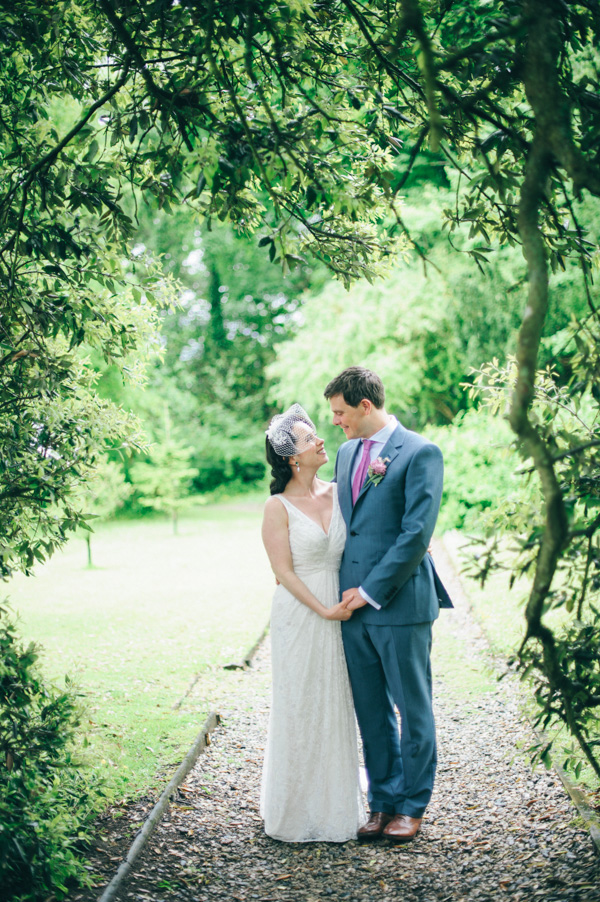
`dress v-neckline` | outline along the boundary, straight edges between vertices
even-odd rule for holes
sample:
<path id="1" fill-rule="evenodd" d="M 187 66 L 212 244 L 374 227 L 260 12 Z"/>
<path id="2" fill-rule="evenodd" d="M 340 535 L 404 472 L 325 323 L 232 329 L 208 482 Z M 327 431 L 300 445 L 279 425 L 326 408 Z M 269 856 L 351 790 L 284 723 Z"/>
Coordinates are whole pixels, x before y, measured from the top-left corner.
<path id="1" fill-rule="evenodd" d="M 332 513 L 329 525 L 329 528 L 326 532 L 322 525 L 309 516 L 296 505 L 287 498 L 285 500 L 298 512 L 314 525 L 328 538 L 330 534 L 336 507 L 336 495 L 334 491 L 333 500 Z M 283 498 L 283 492 L 281 497 Z"/>

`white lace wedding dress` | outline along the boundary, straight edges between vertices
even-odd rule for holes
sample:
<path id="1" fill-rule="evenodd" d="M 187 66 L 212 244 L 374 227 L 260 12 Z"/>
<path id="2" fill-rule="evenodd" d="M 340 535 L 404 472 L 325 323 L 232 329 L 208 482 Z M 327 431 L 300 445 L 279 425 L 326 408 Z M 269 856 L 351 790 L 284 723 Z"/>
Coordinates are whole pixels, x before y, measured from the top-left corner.
<path id="1" fill-rule="evenodd" d="M 340 621 L 327 621 L 296 599 L 280 584 L 273 598 L 271 621 L 272 672 L 273 692 L 261 793 L 261 810 L 267 834 L 275 839 L 291 842 L 329 841 L 342 842 L 355 838 L 357 829 L 365 820 L 360 792 L 355 718 L 342 643 Z M 338 602 L 338 572 L 345 541 L 345 526 L 335 493 L 329 534 L 282 495 L 277 495 L 288 511 L 290 540 L 295 572 L 325 606 L 330 607 Z"/>

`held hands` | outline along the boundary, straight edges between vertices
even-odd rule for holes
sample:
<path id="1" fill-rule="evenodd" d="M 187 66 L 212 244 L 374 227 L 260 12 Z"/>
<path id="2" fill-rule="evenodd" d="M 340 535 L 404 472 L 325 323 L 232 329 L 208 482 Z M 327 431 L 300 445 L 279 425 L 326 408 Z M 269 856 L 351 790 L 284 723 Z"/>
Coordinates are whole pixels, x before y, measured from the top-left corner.
<path id="1" fill-rule="evenodd" d="M 357 588 L 351 588 L 344 591 L 342 595 L 342 600 L 340 604 L 344 606 L 347 610 L 351 612 L 367 604 L 367 601 L 360 594 Z"/>
<path id="2" fill-rule="evenodd" d="M 352 615 L 352 612 L 342 601 L 331 608 L 328 609 L 324 615 L 325 619 L 336 621 L 346 621 L 350 619 Z"/>
<path id="3" fill-rule="evenodd" d="M 359 592 L 357 587 L 356 587 L 345 590 L 342 594 L 342 601 L 339 603 L 351 612 L 362 607 L 368 603 Z M 432 554 L 433 548 L 430 542 L 427 553 Z"/>

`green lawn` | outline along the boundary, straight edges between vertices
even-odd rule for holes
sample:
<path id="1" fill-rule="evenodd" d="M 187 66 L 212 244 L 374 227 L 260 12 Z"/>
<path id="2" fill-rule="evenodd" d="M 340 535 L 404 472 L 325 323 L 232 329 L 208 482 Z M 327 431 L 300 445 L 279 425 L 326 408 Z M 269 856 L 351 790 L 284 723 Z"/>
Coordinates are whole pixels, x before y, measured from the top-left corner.
<path id="1" fill-rule="evenodd" d="M 164 780 L 181 760 L 210 710 L 219 709 L 221 701 L 234 686 L 235 674 L 222 668 L 225 663 L 240 661 L 267 623 L 274 582 L 260 538 L 262 502 L 258 497 L 202 506 L 182 519 L 177 537 L 166 520 L 154 519 L 98 526 L 92 542 L 95 567 L 87 570 L 85 542 L 76 537 L 32 578 L 16 577 L 8 584 L 8 595 L 21 620 L 21 634 L 43 645 L 42 664 L 44 673 L 60 685 L 68 672 L 83 692 L 88 748 L 82 753 L 120 798 L 140 793 Z M 495 576 L 482 591 L 472 579 L 464 582 L 477 615 L 496 652 L 507 655 L 516 649 L 524 627 L 519 591 L 509 592 L 505 576 Z M 436 671 L 446 674 L 446 681 L 474 702 L 495 688 L 495 678 L 480 664 L 471 662 L 468 674 L 453 635 L 437 627 L 434 648 Z M 179 707 L 175 707 L 195 680 L 194 688 Z M 460 662 L 460 680 L 454 679 L 453 666 Z"/>
<path id="2" fill-rule="evenodd" d="M 229 677 L 222 665 L 240 659 L 260 634 L 268 619 L 274 583 L 260 537 L 261 503 L 245 499 L 239 502 L 202 507 L 182 520 L 177 537 L 166 520 L 153 519 L 99 526 L 92 542 L 95 569 L 87 569 L 85 542 L 77 537 L 31 578 L 16 576 L 7 586 L 12 606 L 19 614 L 22 635 L 43 645 L 42 665 L 44 673 L 60 686 L 68 672 L 85 696 L 88 749 L 85 753 L 90 765 L 99 769 L 120 796 L 130 795 L 153 785 L 155 777 L 179 762 L 211 709 L 216 709 Z M 194 691 L 178 710 L 173 709 L 199 673 Z"/>
<path id="3" fill-rule="evenodd" d="M 508 573 L 500 571 L 489 576 L 483 588 L 479 582 L 461 573 L 462 582 L 478 620 L 485 633 L 494 653 L 507 657 L 514 653 L 524 635 L 525 625 L 524 612 L 526 585 L 518 583 L 510 590 Z M 444 542 L 460 570 L 467 565 L 469 553 L 468 539 L 458 532 L 445 533 Z"/>
<path id="4" fill-rule="evenodd" d="M 510 584 L 510 569 L 503 571 L 497 571 L 490 575 L 483 588 L 478 581 L 462 572 L 462 582 L 477 618 L 486 635 L 492 649 L 497 654 L 508 657 L 516 651 L 522 641 L 525 631 L 525 607 L 530 587 L 526 580 L 516 581 L 511 589 Z M 460 570 L 466 567 L 470 555 L 468 538 L 456 530 L 445 534 L 444 543 Z M 561 608 L 546 612 L 545 621 L 552 629 L 559 631 L 561 627 L 569 621 L 569 615 Z M 503 560 L 506 567 L 510 567 L 511 557 L 508 553 Z"/>

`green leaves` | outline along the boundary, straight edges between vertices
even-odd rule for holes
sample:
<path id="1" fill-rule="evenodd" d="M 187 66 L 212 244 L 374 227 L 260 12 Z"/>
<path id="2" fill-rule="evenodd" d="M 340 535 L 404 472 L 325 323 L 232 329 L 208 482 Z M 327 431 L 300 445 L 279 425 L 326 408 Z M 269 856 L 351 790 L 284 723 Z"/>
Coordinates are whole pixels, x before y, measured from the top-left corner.
<path id="1" fill-rule="evenodd" d="M 132 469 L 132 476 L 141 504 L 151 509 L 167 513 L 172 519 L 174 532 L 177 532 L 178 516 L 190 503 L 189 490 L 191 480 L 198 474 L 198 470 L 190 464 L 194 450 L 175 437 L 169 411 L 165 407 L 164 416 L 164 425 L 159 443 L 151 448 L 145 460 L 136 462 Z"/>
<path id="2" fill-rule="evenodd" d="M 35 899 L 49 894 L 66 893 L 66 885 L 74 881 L 84 886 L 90 886 L 90 879 L 79 856 L 80 841 L 86 838 L 88 817 L 98 802 L 98 787 L 86 786 L 78 771 L 74 752 L 80 719 L 80 707 L 75 687 L 69 684 L 62 691 L 45 683 L 38 667 L 38 648 L 32 644 L 23 646 L 8 610 L 4 604 L 0 608 L 0 881 L 6 897 Z"/>
<path id="3" fill-rule="evenodd" d="M 0 281 L 3 287 L 0 341 L 7 350 L 0 360 L 0 502 L 0 546 L 4 540 L 3 573 L 18 565 L 26 569 L 61 543 L 79 516 L 69 500 L 90 471 L 90 462 L 107 441 L 136 443 L 116 413 L 98 403 L 78 355 L 87 346 L 112 363 L 144 347 L 155 320 L 147 302 L 170 292 L 155 268 L 141 279 L 126 251 L 138 210 L 149 200 L 153 209 L 176 213 L 184 204 L 205 222 L 232 223 L 242 235 L 260 234 L 259 245 L 286 272 L 306 259 L 323 263 L 345 285 L 385 273 L 391 256 L 408 248 L 399 195 L 411 180 L 448 186 L 450 170 L 457 174 L 455 196 L 446 204 L 450 238 L 466 223 L 472 243 L 464 249 L 483 274 L 497 248 L 526 241 L 526 220 L 538 241 L 536 254 L 527 253 L 533 287 L 545 284 L 546 257 L 559 278 L 577 258 L 585 277 L 582 296 L 595 309 L 590 280 L 596 246 L 581 230 L 575 198 L 586 189 L 598 196 L 598 19 L 585 5 L 515 1 L 506 17 L 494 2 L 369 2 L 368 16 L 350 4 L 223 2 L 208 4 L 137 2 L 124 10 L 113 2 L 41 4 L 18 0 L 0 13 L 0 30 L 10 51 L 0 59 Z M 573 462 L 593 459 L 554 429 L 550 412 L 560 401 L 551 388 L 548 405 L 537 404 L 532 428 L 550 456 L 559 455 L 563 491 L 576 499 L 572 522 L 586 522 L 598 494 L 593 472 Z M 435 388 L 437 366 L 455 367 L 453 345 L 423 341 Z M 258 369 L 269 359 L 259 347 L 264 334 L 241 317 L 227 319 L 232 335 L 247 331 Z M 545 161 L 531 210 L 524 201 L 533 147 Z M 600 398 L 592 348 L 587 347 L 574 367 Z M 458 403 L 455 396 L 441 398 L 436 416 L 451 416 Z M 526 419 L 536 361 L 527 359 L 529 391 L 521 417 Z M 237 361 L 235 378 L 214 364 L 227 386 L 240 383 Z M 536 353 L 542 326 L 527 347 Z M 496 306 L 503 312 L 510 304 L 498 297 Z M 469 328 L 456 316 L 457 332 Z"/>
<path id="4" fill-rule="evenodd" d="M 306 204 L 307 210 L 311 208 L 317 199 L 317 190 L 312 184 L 307 187 L 305 196 L 306 200 Z"/>
<path id="5" fill-rule="evenodd" d="M 414 4 L 415 15 L 396 46 L 390 48 L 389 8 L 377 0 L 367 22 L 345 5 L 314 9 L 309 3 L 275 9 L 251 4 L 251 31 L 261 39 L 247 43 L 248 14 L 229 2 L 199 10 L 179 4 L 162 9 L 145 0 L 125 17 L 105 3 L 92 8 L 65 7 L 63 26 L 70 39 L 68 46 L 55 41 L 52 17 L 42 9 L 31 10 L 23 0 L 23 16 L 4 13 L 12 31 L 14 51 L 5 63 L 4 78 L 14 100 L 4 121 L 18 121 L 27 96 L 39 122 L 48 105 L 73 96 L 62 136 L 93 100 L 116 89 L 95 117 L 82 125 L 57 161 L 61 175 L 40 169 L 39 178 L 49 174 L 41 206 L 50 210 L 66 192 L 65 212 L 85 209 L 117 238 L 127 233 L 122 193 L 127 180 L 154 194 L 163 209 L 174 209 L 184 198 L 197 204 L 199 214 L 233 222 L 249 234 L 274 214 L 279 227 L 291 217 L 301 228 L 287 238 L 291 254 L 304 242 L 346 283 L 369 271 L 392 250 L 382 231 L 395 219 L 396 187 L 425 154 L 434 133 L 443 140 L 438 164 L 459 170 L 471 185 L 464 209 L 453 211 L 457 222 L 467 220 L 486 243 L 517 241 L 515 199 L 521 183 L 533 119 L 525 99 L 516 44 L 526 33 L 519 3 L 510 19 L 503 19 L 490 4 Z M 564 78 L 573 81 L 571 102 L 585 107 L 594 68 L 586 64 L 582 33 L 590 39 L 594 25 L 591 16 L 578 13 L 577 30 L 565 28 Z M 12 177 L 51 150 L 57 139 L 33 126 L 33 141 L 17 129 L 7 132 L 6 160 L 16 160 Z M 587 155 L 593 155 L 600 139 L 589 118 L 573 117 Z M 367 266 L 355 222 L 379 223 L 370 237 Z M 406 147 L 416 150 L 403 160 L 400 177 L 389 178 L 390 158 Z M 557 265 L 575 251 L 575 239 L 569 236 L 564 248 L 551 257 Z M 318 205 L 328 221 L 325 229 L 305 215 Z M 36 71 L 61 72 L 55 83 L 40 83 Z M 559 218 L 548 213 L 549 232 L 565 233 Z M 35 41 L 20 22 L 37 15 Z M 583 56 L 576 73 L 568 69 L 568 53 Z M 471 254 L 478 266 L 485 267 L 485 249 Z M 13 187 L 14 210 L 9 228 L 14 228 L 19 201 Z M 82 150 L 77 171 L 74 148 Z M 403 4 L 394 14 L 403 22 Z"/>
<path id="6" fill-rule="evenodd" d="M 549 529 L 555 525 L 547 519 L 548 501 L 543 498 L 544 472 L 539 479 L 530 459 L 525 459 L 512 502 L 498 504 L 484 524 L 494 548 L 504 536 L 504 560 L 490 559 L 485 575 L 500 567 L 512 570 L 511 582 L 521 577 L 533 589 L 525 613 L 528 626 L 528 639 L 520 648 L 518 658 L 521 672 L 532 677 L 539 708 L 537 723 L 545 729 L 557 730 L 566 725 L 597 774 L 600 770 L 596 749 L 587 736 L 597 722 L 595 713 L 600 705 L 600 619 L 595 601 L 600 587 L 600 550 L 598 546 L 600 487 L 600 438 L 598 406 L 591 393 L 598 379 L 589 359 L 599 339 L 597 322 L 590 321 L 583 332 L 574 324 L 570 337 L 562 335 L 562 347 L 571 348 L 568 382 L 561 379 L 556 367 L 537 372 L 535 395 L 529 419 L 544 440 L 544 448 L 552 458 L 553 470 L 561 489 L 561 500 L 568 528 L 551 580 L 540 566 Z M 493 413 L 507 408 L 517 372 L 514 362 L 503 368 L 496 361 L 480 369 L 475 380 L 475 391 Z M 541 615 L 530 601 L 541 578 L 548 578 L 541 601 Z M 575 770 L 582 758 L 570 754 L 564 762 Z M 544 754 L 540 760 L 548 760 L 549 746 Z M 519 447 L 522 456 L 527 458 L 523 447 Z"/>

